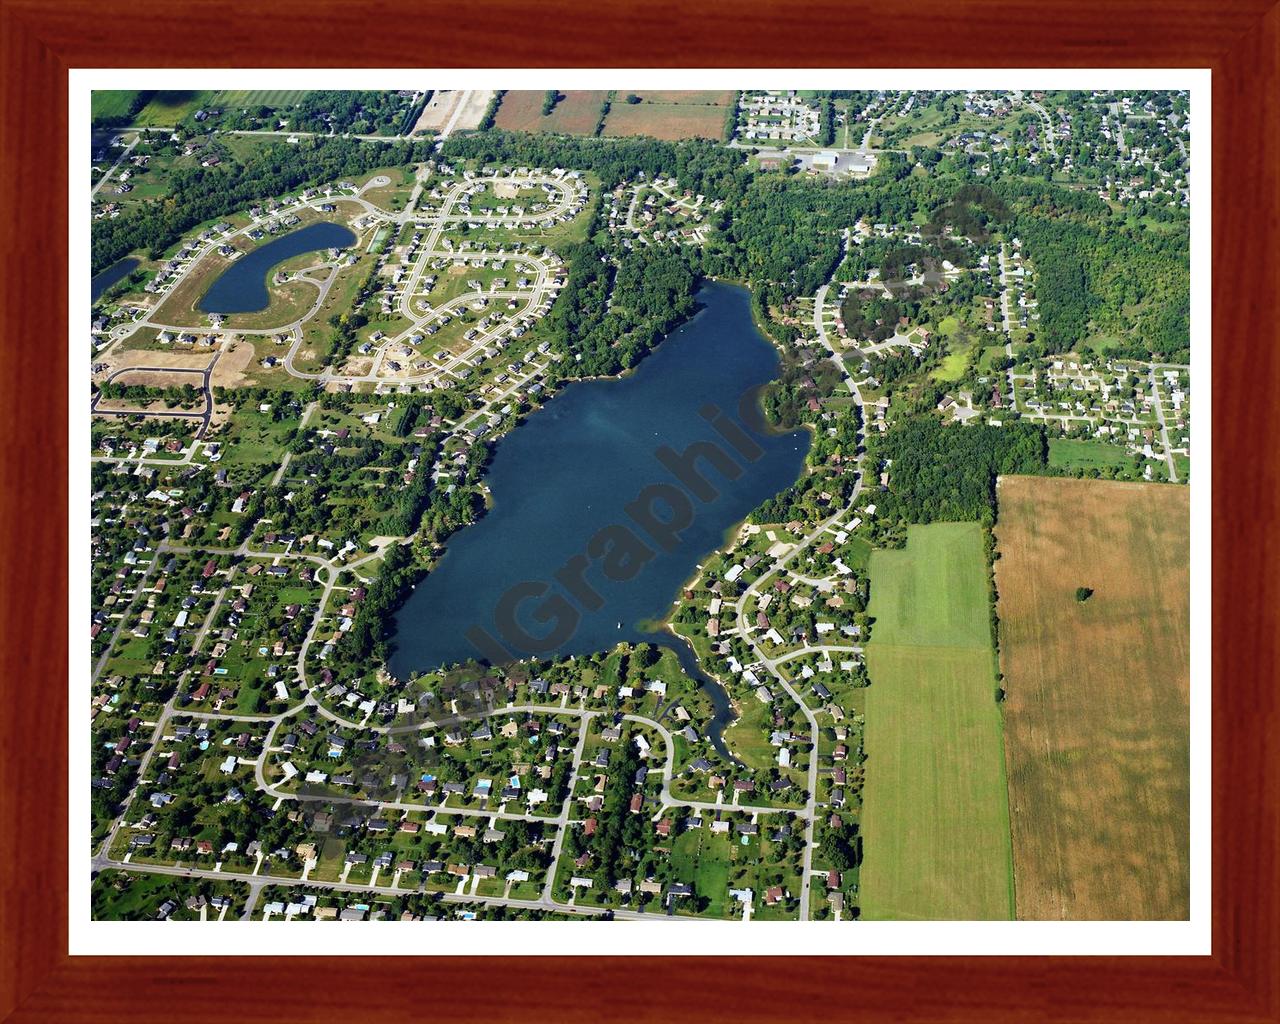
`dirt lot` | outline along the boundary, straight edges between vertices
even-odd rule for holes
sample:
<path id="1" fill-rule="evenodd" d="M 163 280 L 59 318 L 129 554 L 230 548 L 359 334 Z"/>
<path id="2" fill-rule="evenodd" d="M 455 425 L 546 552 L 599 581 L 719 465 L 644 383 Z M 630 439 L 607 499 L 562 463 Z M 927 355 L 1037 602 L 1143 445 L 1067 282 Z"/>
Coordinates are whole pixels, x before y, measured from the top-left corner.
<path id="1" fill-rule="evenodd" d="M 493 90 L 471 90 L 466 96 L 461 114 L 454 126 L 456 130 L 469 129 L 474 129 L 478 127 L 487 109 L 493 94 Z"/>
<path id="2" fill-rule="evenodd" d="M 127 349 L 113 348 L 102 360 L 105 369 L 94 375 L 94 381 L 101 381 L 117 370 L 130 367 L 145 366 L 180 369 L 203 370 L 214 357 L 214 352 L 207 349 L 199 351 L 167 351 L 151 349 Z"/>
<path id="3" fill-rule="evenodd" d="M 198 388 L 202 385 L 202 378 L 193 372 L 181 372 L 177 370 L 163 371 L 155 371 L 141 369 L 121 374 L 112 383 L 124 386 L 142 386 L 152 388 L 160 388 L 189 385 Z"/>
<path id="4" fill-rule="evenodd" d="M 253 363 L 255 356 L 255 345 L 247 338 L 238 338 L 229 345 L 220 356 L 211 376 L 211 387 L 233 387 L 246 383 L 248 379 L 244 371 Z M 262 343 L 273 349 L 277 348 L 266 339 Z"/>
<path id="5" fill-rule="evenodd" d="M 505 93 L 496 115 L 495 126 L 501 129 L 537 132 L 554 132 L 589 135 L 594 133 L 607 91 L 567 91 L 548 116 L 541 115 L 545 92 L 530 90 L 515 90 Z"/>
<path id="6" fill-rule="evenodd" d="M 426 131 L 438 131 L 446 124 L 456 105 L 461 92 L 450 90 L 436 90 L 425 106 L 414 126 L 413 132 Z"/>
<path id="7" fill-rule="evenodd" d="M 492 90 L 437 90 L 424 108 L 412 131 L 440 131 L 448 125 L 460 103 L 464 105 L 454 125 L 455 130 L 477 128 L 492 97 Z"/>
<path id="8" fill-rule="evenodd" d="M 1017 912 L 1019 919 L 1186 919 L 1189 911 L 1189 494 L 1184 486 L 1008 476 L 999 482 L 996 570 L 1005 701 L 1005 729 Z M 1078 586 L 1095 591 L 1083 602 L 1076 599 Z"/>
<path id="9" fill-rule="evenodd" d="M 215 350 L 204 348 L 199 350 L 171 351 L 152 349 L 114 349 L 103 359 L 104 369 L 94 375 L 94 381 L 102 381 L 113 372 L 131 367 L 150 367 L 186 370 L 203 371 L 215 357 Z M 253 363 L 255 356 L 254 342 L 246 338 L 236 338 L 218 357 L 211 378 L 211 385 L 215 387 L 232 387 L 244 384 L 248 379 L 244 371 Z M 191 373 L 172 374 L 154 373 L 144 374 L 140 371 L 138 376 L 130 374 L 118 379 L 120 383 L 160 386 L 198 382 Z M 265 339 L 261 342 L 273 349 L 277 348 Z"/>
<path id="10" fill-rule="evenodd" d="M 169 404 L 162 400 L 141 403 L 125 399 L 101 399 L 94 409 L 95 413 L 123 412 L 144 414 L 151 413 L 163 414 L 168 413 L 178 413 L 189 414 L 193 417 L 201 415 L 205 410 L 205 402 L 201 396 L 194 405 L 187 407 Z"/>

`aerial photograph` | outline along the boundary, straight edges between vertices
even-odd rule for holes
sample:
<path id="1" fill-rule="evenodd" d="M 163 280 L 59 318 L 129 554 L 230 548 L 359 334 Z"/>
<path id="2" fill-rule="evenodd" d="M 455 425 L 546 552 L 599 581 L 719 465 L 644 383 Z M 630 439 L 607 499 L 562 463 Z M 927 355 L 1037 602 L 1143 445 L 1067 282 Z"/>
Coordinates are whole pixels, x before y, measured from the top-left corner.
<path id="1" fill-rule="evenodd" d="M 71 291 L 91 294 L 89 494 L 72 498 L 91 525 L 89 596 L 88 692 L 73 677 L 72 706 L 89 706 L 85 828 L 93 921 L 1147 921 L 1188 921 L 1191 901 L 1191 94 L 1165 90 L 407 90 L 93 91 L 88 259 Z"/>

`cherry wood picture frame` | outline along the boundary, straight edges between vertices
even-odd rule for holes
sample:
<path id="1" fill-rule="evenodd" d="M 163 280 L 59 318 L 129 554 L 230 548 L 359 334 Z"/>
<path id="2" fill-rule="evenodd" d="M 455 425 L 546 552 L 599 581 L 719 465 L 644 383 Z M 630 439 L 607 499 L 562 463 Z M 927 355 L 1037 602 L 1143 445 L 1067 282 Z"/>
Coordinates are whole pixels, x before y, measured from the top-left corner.
<path id="1" fill-rule="evenodd" d="M 1274 0 L 1039 0 L 922 0 L 696 3 L 547 0 L 536 5 L 499 0 L 484 5 L 215 0 L 128 5 L 117 0 L 0 0 L 0 64 L 5 76 L 0 127 L 0 211 L 7 262 L 0 288 L 0 696 L 0 1021 L 392 1021 L 426 1015 L 468 1021 L 872 1020 L 881 1021 L 1280 1021 L 1277 691 L 1277 538 L 1280 242 L 1280 5 Z M 67 952 L 68 549 L 67 508 L 68 291 L 67 72 L 72 67 L 484 67 L 1207 67 L 1212 69 L 1213 124 L 1213 780 L 1213 954 L 1200 957 L 947 957 L 665 958 L 639 944 L 636 958 L 192 957 L 70 957 Z"/>

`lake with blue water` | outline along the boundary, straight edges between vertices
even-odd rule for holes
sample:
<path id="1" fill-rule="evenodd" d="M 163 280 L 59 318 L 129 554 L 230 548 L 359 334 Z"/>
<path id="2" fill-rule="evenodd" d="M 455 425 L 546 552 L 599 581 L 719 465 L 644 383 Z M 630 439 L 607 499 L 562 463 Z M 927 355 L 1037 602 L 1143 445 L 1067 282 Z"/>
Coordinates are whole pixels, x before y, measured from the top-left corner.
<path id="1" fill-rule="evenodd" d="M 531 654 L 547 657 L 607 651 L 622 641 L 658 643 L 676 650 L 685 669 L 705 684 L 717 706 L 717 728 L 731 718 L 726 695 L 699 671 L 688 644 L 651 624 L 667 616 L 679 591 L 705 557 L 724 544 L 726 533 L 769 497 L 792 484 L 800 475 L 811 439 L 807 431 L 768 433 L 756 415 L 755 394 L 778 374 L 779 355 L 755 328 L 745 288 L 708 282 L 697 296 L 702 307 L 624 378 L 573 382 L 498 443 L 487 477 L 494 504 L 486 516 L 453 536 L 436 568 L 421 581 L 396 616 L 391 671 L 399 677 L 471 659 L 499 662 Z M 709 421 L 710 406 L 723 416 Z"/>
<path id="2" fill-rule="evenodd" d="M 197 306 L 203 312 L 228 314 L 254 312 L 266 309 L 270 300 L 267 283 L 271 269 L 285 260 L 310 252 L 333 248 L 347 248 L 356 242 L 357 236 L 345 226 L 330 222 L 318 222 L 306 226 L 271 241 L 238 258 L 215 280 Z"/>
<path id="3" fill-rule="evenodd" d="M 139 264 L 139 260 L 135 258 L 125 258 L 107 268 L 91 279 L 91 301 L 96 302 L 105 291 L 129 275 Z"/>

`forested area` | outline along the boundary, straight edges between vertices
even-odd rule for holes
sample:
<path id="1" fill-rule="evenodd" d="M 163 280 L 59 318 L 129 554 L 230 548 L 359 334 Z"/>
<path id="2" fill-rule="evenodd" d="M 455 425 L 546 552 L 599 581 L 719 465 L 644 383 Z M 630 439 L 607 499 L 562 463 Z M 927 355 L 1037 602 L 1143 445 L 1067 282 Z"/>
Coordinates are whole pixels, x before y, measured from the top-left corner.
<path id="1" fill-rule="evenodd" d="M 575 359 L 574 375 L 612 375 L 634 366 L 662 337 L 694 310 L 693 296 L 697 273 L 692 254 L 681 250 L 623 252 L 616 269 L 602 258 L 604 250 L 590 240 L 572 247 L 567 253 L 568 270 L 565 288 L 547 319 L 547 328 L 553 345 Z"/>
<path id="2" fill-rule="evenodd" d="M 1041 309 L 1040 354 L 1069 351 L 1095 332 L 1121 336 L 1121 347 L 1109 350 L 1112 355 L 1177 362 L 1189 362 L 1190 299 L 1189 242 L 1188 232 L 1167 233 L 1024 215 L 1014 226 L 1037 270 L 1037 295 Z"/>
<path id="3" fill-rule="evenodd" d="M 596 173 L 607 191 L 629 180 L 673 175 L 682 187 L 724 202 L 718 233 L 702 253 L 705 273 L 763 286 L 770 304 L 812 292 L 828 280 L 840 256 L 840 231 L 864 216 L 873 221 L 898 222 L 909 220 L 920 206 L 931 207 L 948 195 L 948 187 L 926 178 L 910 178 L 899 181 L 875 179 L 854 186 L 829 180 L 753 174 L 746 166 L 743 154 L 702 139 L 674 143 L 645 138 L 610 140 L 508 132 L 488 132 L 450 138 L 443 149 L 446 159 L 473 159 L 489 164 L 579 168 Z"/>
<path id="4" fill-rule="evenodd" d="M 707 245 L 698 262 L 679 267 L 657 259 L 634 277 L 620 272 L 616 281 L 598 259 L 603 252 L 581 247 L 570 253 L 570 285 L 557 309 L 561 338 L 576 337 L 588 372 L 613 372 L 633 364 L 650 346 L 640 333 L 626 338 L 639 324 L 605 320 L 609 289 L 626 284 L 613 301 L 625 305 L 663 302 L 691 288 L 698 272 L 747 282 L 759 299 L 758 312 L 814 291 L 829 279 L 840 257 L 840 231 L 863 218 L 874 223 L 907 223 L 921 210 L 931 211 L 922 232 L 931 239 L 929 246 L 874 240 L 850 253 L 850 270 L 858 274 L 875 267 L 886 280 L 898 279 L 912 263 L 932 268 L 943 259 L 966 266 L 970 250 L 942 233 L 946 229 L 981 240 L 1003 227 L 1020 237 L 1037 270 L 1042 321 L 1032 344 L 1044 352 L 1066 350 L 1086 339 L 1092 330 L 1142 341 L 1123 342 L 1119 353 L 1185 359 L 1189 321 L 1187 233 L 1136 229 L 1114 221 L 1106 204 L 1095 195 L 1031 179 L 978 184 L 949 177 L 883 174 L 855 186 L 824 179 L 751 174 L 740 153 L 701 139 L 672 143 L 643 138 L 606 140 L 569 136 L 490 131 L 449 138 L 443 154 L 450 159 L 472 159 L 489 164 L 574 167 L 595 173 L 606 190 L 628 180 L 673 175 L 684 188 L 724 201 L 724 210 L 711 221 L 722 229 Z M 657 320 L 659 336 L 678 317 Z M 686 314 L 692 305 L 676 300 Z"/>
<path id="5" fill-rule="evenodd" d="M 788 430 L 802 423 L 813 423 L 818 414 L 809 407 L 810 401 L 821 402 L 836 393 L 843 383 L 841 369 L 835 362 L 827 358 L 824 350 L 814 345 L 784 351 L 780 370 L 776 379 L 762 388 L 761 403 L 767 422 L 776 428 Z"/>
<path id="6" fill-rule="evenodd" d="M 1189 362 L 1190 296 L 1189 227 L 1155 230 L 1130 225 L 1095 195 L 1027 180 L 998 182 L 998 187 L 1016 208 L 1011 231 L 1022 240 L 1024 253 L 1032 260 L 1037 272 L 1036 296 L 1040 303 L 1041 325 L 1033 345 L 1039 355 L 1071 350 L 1096 333 L 1121 338 L 1107 350 L 1111 356 Z"/>
<path id="7" fill-rule="evenodd" d="M 596 173 L 606 190 L 639 177 L 675 176 L 682 186 L 710 196 L 722 196 L 743 189 L 752 176 L 746 167 L 744 154 L 708 140 L 697 139 L 680 142 L 665 142 L 643 137 L 600 140 L 585 137 L 496 131 L 450 136 L 441 152 L 445 160 L 475 160 L 489 164 L 571 168 Z"/>
<path id="8" fill-rule="evenodd" d="M 945 227 L 949 227 L 958 235 L 962 235 L 980 243 L 987 240 L 993 227 L 1000 227 L 1010 217 L 1010 211 L 1006 203 L 987 186 L 979 184 L 967 184 L 958 189 L 949 199 L 933 210 L 925 229 L 927 233 L 941 235 Z"/>
<path id="9" fill-rule="evenodd" d="M 598 871 L 610 885 L 625 874 L 622 862 L 628 850 L 645 849 L 644 830 L 652 827 L 647 817 L 629 813 L 629 802 L 637 790 L 634 779 L 641 762 L 629 729 L 615 751 L 614 763 L 610 767 L 603 806 L 597 814 L 598 826 L 594 835 L 588 839 L 575 828 L 569 831 L 567 840 L 571 854 L 590 850 L 598 866 Z"/>
<path id="10" fill-rule="evenodd" d="M 279 196 L 300 187 L 357 175 L 382 167 L 424 160 L 430 155 L 430 141 L 385 143 L 336 138 L 303 139 L 299 144 L 275 143 L 258 148 L 241 163 L 226 162 L 214 167 L 174 167 L 169 173 L 169 195 L 163 200 L 130 209 L 118 216 L 94 221 L 92 229 L 92 269 L 95 274 L 131 252 L 143 250 L 154 260 L 198 225 L 248 208 L 266 197 Z"/>
<path id="11" fill-rule="evenodd" d="M 409 589 L 419 576 L 409 548 L 395 543 L 388 550 L 382 560 L 378 577 L 370 586 L 364 600 L 359 603 L 351 628 L 344 633 L 339 642 L 344 656 L 334 663 L 360 665 L 373 654 L 382 662 L 387 656 L 387 641 L 394 628 L 394 615 Z"/>
<path id="12" fill-rule="evenodd" d="M 846 331 L 850 337 L 873 342 L 883 341 L 894 335 L 900 317 L 909 315 L 909 306 L 886 297 L 880 291 L 872 292 L 866 300 L 858 290 L 852 290 L 841 306 L 841 314 Z"/>
<path id="13" fill-rule="evenodd" d="M 889 464 L 890 488 L 880 496 L 878 518 L 923 524 L 939 521 L 994 521 L 996 476 L 1002 474 L 1031 474 L 1045 472 L 1048 448 L 1043 425 L 1010 422 L 999 428 L 985 425 L 972 425 L 962 429 L 946 425 L 933 414 L 899 419 L 885 434 L 871 439 L 868 446 L 873 467 Z"/>

